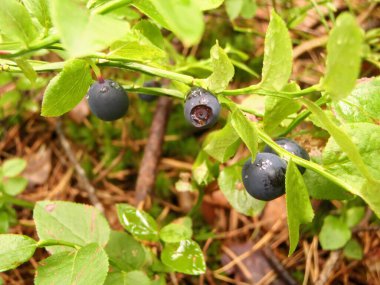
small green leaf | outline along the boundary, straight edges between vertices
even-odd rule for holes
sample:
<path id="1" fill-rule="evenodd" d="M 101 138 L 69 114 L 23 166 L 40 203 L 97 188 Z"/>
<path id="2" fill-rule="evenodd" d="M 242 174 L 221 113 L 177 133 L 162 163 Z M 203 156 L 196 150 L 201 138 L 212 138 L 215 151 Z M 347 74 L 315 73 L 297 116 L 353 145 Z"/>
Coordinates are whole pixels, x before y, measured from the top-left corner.
<path id="1" fill-rule="evenodd" d="M 12 196 L 15 196 L 19 194 L 26 189 L 27 185 L 28 185 L 28 181 L 26 178 L 20 177 L 12 177 L 6 179 L 3 184 L 3 188 L 5 193 Z"/>
<path id="2" fill-rule="evenodd" d="M 10 234 L 0 235 L 0 272 L 12 269 L 17 267 L 21 264 L 29 260 L 33 255 L 37 247 L 36 241 L 26 236 Z"/>
<path id="3" fill-rule="evenodd" d="M 351 228 L 357 225 L 363 218 L 365 214 L 365 207 L 352 207 L 348 209 L 347 209 L 344 214 L 344 218 L 345 222 L 349 228 Z"/>
<path id="4" fill-rule="evenodd" d="M 232 21 L 238 17 L 243 7 L 244 1 L 245 0 L 225 0 L 225 5 L 227 13 L 231 21 Z"/>
<path id="5" fill-rule="evenodd" d="M 22 71 L 27 78 L 28 78 L 31 83 L 34 83 L 37 79 L 37 73 L 33 68 L 33 67 L 27 60 L 23 59 L 15 59 L 14 61 L 16 62 L 18 66 Z"/>
<path id="6" fill-rule="evenodd" d="M 363 257 L 363 249 L 359 242 L 354 239 L 350 239 L 344 248 L 343 252 L 346 257 L 352 259 L 357 260 L 361 260 Z"/>
<path id="7" fill-rule="evenodd" d="M 109 273 L 105 282 L 104 285 L 120 285 L 124 284 L 127 285 L 131 284 L 146 285 L 152 285 L 152 282 L 143 271 L 131 271 L 129 272 L 113 272 Z"/>
<path id="8" fill-rule="evenodd" d="M 41 201 L 36 204 L 33 217 L 35 222 L 38 236 L 42 240 L 46 240 L 53 239 L 66 241 L 83 246 L 95 242 L 102 246 L 105 246 L 109 239 L 110 229 L 106 220 L 98 210 L 92 206 L 60 201 Z M 49 247 L 49 250 L 54 253 L 64 251 L 69 251 L 70 248 L 62 246 Z"/>
<path id="9" fill-rule="evenodd" d="M 245 215 L 250 216 L 255 216 L 259 214 L 263 209 L 266 203 L 258 200 L 254 198 L 245 190 L 241 180 L 241 167 L 237 165 L 233 165 L 235 166 L 226 167 L 223 169 L 218 178 L 218 184 L 221 190 L 229 202 L 236 211 Z"/>
<path id="10" fill-rule="evenodd" d="M 36 285 L 54 284 L 67 285 L 75 284 L 78 285 L 103 285 L 106 278 L 108 270 L 108 258 L 103 248 L 99 244 L 92 243 L 74 252 L 62 252 L 54 254 L 41 262 L 38 267 L 35 282 Z"/>
<path id="11" fill-rule="evenodd" d="M 119 220 L 125 229 L 135 237 L 138 239 L 152 241 L 158 241 L 158 226 L 156 222 L 150 215 L 143 211 L 138 210 L 135 208 L 127 204 L 117 204 L 117 209 Z"/>
<path id="12" fill-rule="evenodd" d="M 322 82 L 322 85 L 326 91 L 330 94 L 333 100 L 338 101 L 348 96 L 354 87 L 361 68 L 361 59 L 363 40 L 363 32 L 360 27 L 356 22 L 356 18 L 348 13 L 343 13 L 338 16 L 335 26 L 331 31 L 327 45 L 327 55 L 326 74 Z"/>
<path id="13" fill-rule="evenodd" d="M 164 49 L 165 47 L 164 39 L 159 28 L 157 27 L 158 26 L 147 20 L 140 20 L 132 29 L 137 30 L 154 45 L 161 49 Z"/>
<path id="14" fill-rule="evenodd" d="M 292 69 L 292 44 L 288 30 L 284 21 L 273 11 L 272 11 L 270 23 L 265 37 L 264 58 L 262 73 L 261 87 L 268 89 L 280 90 L 285 86 L 289 79 Z"/>
<path id="15" fill-rule="evenodd" d="M 23 159 L 17 158 L 13 158 L 15 159 L 9 159 L 4 162 L 2 166 L 2 175 L 5 177 L 14 177 L 20 174 L 25 169 L 26 165 L 26 161 Z"/>
<path id="16" fill-rule="evenodd" d="M 9 228 L 9 222 L 10 224 L 9 217 L 9 216 L 7 212 L 3 211 L 0 210 L 0 234 L 7 233 Z"/>
<path id="17" fill-rule="evenodd" d="M 314 216 L 313 210 L 311 204 L 308 194 L 307 189 L 302 176 L 297 167 L 292 160 L 290 160 L 287 167 L 285 180 L 286 186 L 286 198 L 287 216 L 289 231 L 289 236 L 290 244 L 289 255 L 291 255 L 295 250 L 299 240 L 299 228 L 301 224 L 309 223 L 313 220 Z"/>
<path id="18" fill-rule="evenodd" d="M 198 43 L 203 33 L 204 29 L 204 24 L 202 12 L 198 6 L 196 1 L 180 0 L 168 0 L 164 1 L 158 0 L 149 0 L 153 5 L 158 13 L 159 13 L 166 23 L 168 28 L 187 46 L 190 46 Z M 152 13 L 147 15 L 151 17 Z M 152 18 L 157 20 L 157 17 Z M 137 2 L 143 2 L 141 1 L 134 1 Z"/>
<path id="19" fill-rule="evenodd" d="M 204 11 L 209 10 L 215 9 L 222 5 L 224 1 L 225 0 L 196 0 L 198 5 L 200 8 L 200 9 Z"/>
<path id="20" fill-rule="evenodd" d="M 257 5 L 256 0 L 244 0 L 243 7 L 242 5 L 241 13 L 240 13 L 243 18 L 247 19 L 251 19 L 256 13 L 257 9 Z"/>
<path id="21" fill-rule="evenodd" d="M 192 167 L 192 174 L 197 184 L 202 185 L 206 185 L 214 179 L 213 173 L 212 170 L 212 165 L 210 161 L 206 152 L 201 150 L 198 154 L 198 155 Z"/>
<path id="22" fill-rule="evenodd" d="M 29 12 L 38 19 L 39 23 L 47 30 L 51 27 L 50 10 L 49 5 L 49 1 L 47 0 L 22 0 L 22 1 Z"/>
<path id="23" fill-rule="evenodd" d="M 62 44 L 72 57 L 82 57 L 104 49 L 108 47 L 114 42 L 124 37 L 129 30 L 129 24 L 124 21 L 118 20 L 110 16 L 92 14 L 87 10 L 83 8 L 75 0 L 51 0 L 51 12 L 54 25 L 61 37 Z"/>
<path id="24" fill-rule="evenodd" d="M 247 118 L 240 110 L 236 109 L 232 112 L 231 117 L 231 123 L 236 132 L 248 148 L 250 151 L 253 159 L 254 159 L 257 153 L 258 149 L 258 134 L 257 132 L 256 125 Z"/>
<path id="25" fill-rule="evenodd" d="M 367 122 L 371 123 L 377 120 L 380 120 L 380 96 L 376 96 L 376 94 L 380 94 L 380 78 L 377 78 L 358 84 L 348 97 L 338 102 L 334 102 L 333 106 L 338 116 L 343 119 L 346 123 Z"/>
<path id="26" fill-rule="evenodd" d="M 167 243 L 177 243 L 183 240 L 190 239 L 191 239 L 193 233 L 191 227 L 189 227 L 183 224 L 179 223 L 172 223 L 167 225 L 160 230 L 160 239 Z"/>
<path id="27" fill-rule="evenodd" d="M 351 232 L 347 225 L 345 224 L 343 220 L 337 217 L 329 215 L 324 220 L 322 228 L 319 237 L 321 245 L 324 250 L 334 250 L 342 248 L 348 241 L 351 237 Z"/>
<path id="28" fill-rule="evenodd" d="M 112 265 L 123 271 L 129 271 L 139 269 L 143 266 L 146 260 L 146 256 L 145 251 L 142 245 L 132 237 L 128 234 L 124 232 L 111 231 L 110 239 L 105 249 L 107 254 L 112 261 Z"/>
<path id="29" fill-rule="evenodd" d="M 52 79 L 47 87 L 43 98 L 41 115 L 49 117 L 52 116 L 59 116 L 73 109 L 84 97 L 92 81 L 91 73 L 89 65 L 85 60 L 75 59 L 66 62 L 64 68 L 57 76 Z"/>
<path id="30" fill-rule="evenodd" d="M 27 10 L 19 1 L 15 0 L 1 0 L 0 19 L 0 33 L 4 38 L 4 42 L 8 41 L 12 41 L 21 42 L 26 46 L 34 40 L 38 35 L 30 15 Z"/>
<path id="31" fill-rule="evenodd" d="M 224 90 L 232 79 L 234 75 L 234 67 L 224 50 L 216 43 L 211 49 L 210 53 L 212 62 L 213 69 L 213 73 L 204 81 L 206 81 L 207 89 L 213 92 L 218 93 Z"/>
<path id="32" fill-rule="evenodd" d="M 203 148 L 206 153 L 215 159 L 223 163 L 232 157 L 236 152 L 240 144 L 240 140 L 239 137 L 232 126 L 228 121 L 223 129 L 215 131 L 210 133 L 208 137 L 208 142 Z"/>
<path id="33" fill-rule="evenodd" d="M 204 273 L 206 269 L 204 258 L 202 251 L 199 246 L 195 241 L 189 240 L 184 240 L 178 243 L 167 243 L 164 248 L 161 254 L 161 259 L 164 264 L 170 267 L 175 271 L 187 274 L 194 275 L 198 275 Z"/>

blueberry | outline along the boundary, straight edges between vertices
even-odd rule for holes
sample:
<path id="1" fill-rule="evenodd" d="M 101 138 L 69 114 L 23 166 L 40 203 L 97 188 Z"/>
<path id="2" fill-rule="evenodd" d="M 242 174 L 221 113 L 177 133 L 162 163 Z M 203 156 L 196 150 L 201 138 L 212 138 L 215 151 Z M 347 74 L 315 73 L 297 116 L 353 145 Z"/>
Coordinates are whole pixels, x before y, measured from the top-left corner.
<path id="1" fill-rule="evenodd" d="M 274 199 L 284 194 L 285 192 L 285 174 L 287 165 L 285 161 L 278 156 L 271 153 L 258 153 L 253 164 L 251 159 L 245 162 L 242 171 L 242 177 L 243 183 L 248 193 L 253 197 L 260 200 L 269 201 Z"/>
<path id="2" fill-rule="evenodd" d="M 157 99 L 157 96 L 146 94 L 139 93 L 138 95 L 140 99 L 147 102 L 151 102 Z M 154 87 L 159 88 L 161 87 L 161 83 L 157 81 L 148 81 L 143 84 L 144 87 Z"/>
<path id="3" fill-rule="evenodd" d="M 293 154 L 306 160 L 310 160 L 310 158 L 307 152 L 298 144 L 294 141 L 290 139 L 286 138 L 277 138 L 275 141 L 279 146 Z M 270 153 L 277 154 L 270 146 L 266 145 L 264 149 L 264 152 Z M 298 168 L 302 174 L 304 173 L 306 169 L 302 166 L 298 166 Z"/>
<path id="4" fill-rule="evenodd" d="M 123 88 L 117 83 L 111 80 L 107 79 L 92 84 L 87 94 L 88 103 L 91 110 L 98 118 L 107 121 L 111 121 L 116 120 L 120 118 L 125 115 L 128 109 L 129 105 L 129 100 L 127 94 Z"/>
<path id="5" fill-rule="evenodd" d="M 187 121 L 197 128 L 201 128 L 203 129 L 212 127 L 217 121 L 219 116 L 220 110 L 220 104 L 216 97 L 211 93 L 204 89 L 199 87 L 193 87 L 189 92 L 186 98 L 184 111 L 184 115 Z"/>

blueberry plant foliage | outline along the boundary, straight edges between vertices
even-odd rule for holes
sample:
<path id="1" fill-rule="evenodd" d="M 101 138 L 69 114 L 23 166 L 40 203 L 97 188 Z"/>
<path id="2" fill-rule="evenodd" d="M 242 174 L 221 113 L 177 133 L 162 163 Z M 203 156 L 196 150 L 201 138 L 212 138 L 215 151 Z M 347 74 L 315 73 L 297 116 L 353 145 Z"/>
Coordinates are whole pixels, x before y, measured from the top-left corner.
<path id="1" fill-rule="evenodd" d="M 233 80 L 235 69 L 242 69 L 253 76 L 257 74 L 244 63 L 246 55 L 229 46 L 223 47 L 216 42 L 210 51 L 210 58 L 199 63 L 200 67 L 209 72 L 207 76 L 194 76 L 188 69 L 189 62 L 172 49 L 162 30 L 177 38 L 188 48 L 201 42 L 204 29 L 203 13 L 224 5 L 231 20 L 239 16 L 250 18 L 255 14 L 255 1 L 211 0 L 21 0 L 2 0 L 0 12 L 0 72 L 22 73 L 32 82 L 38 82 L 39 74 L 56 74 L 46 86 L 40 114 L 47 117 L 61 116 L 75 107 L 86 95 L 94 80 L 92 73 L 101 81 L 103 69 L 120 69 L 166 79 L 171 83 L 164 87 L 148 87 L 138 83 L 121 82 L 124 91 L 159 96 L 170 96 L 184 102 L 190 89 L 198 86 L 213 94 L 224 110 L 225 126 L 209 132 L 193 167 L 193 181 L 201 187 L 216 179 L 226 198 L 238 212 L 248 215 L 257 215 L 266 203 L 255 199 L 243 190 L 241 172 L 244 161 L 219 168 L 233 156 L 242 143 L 247 147 L 253 162 L 264 143 L 286 161 L 285 188 L 291 255 L 298 244 L 300 225 L 310 223 L 315 215 L 309 198 L 347 200 L 359 197 L 380 217 L 380 125 L 380 79 L 376 78 L 357 84 L 362 60 L 368 47 L 365 33 L 350 13 L 344 12 L 338 16 L 327 40 L 326 71 L 318 84 L 302 89 L 290 79 L 292 72 L 292 42 L 287 25 L 277 13 L 272 11 L 269 25 L 266 32 L 262 73 L 260 83 L 239 89 L 229 89 L 229 83 Z M 34 206 L 34 217 L 39 241 L 26 236 L 6 234 L 0 235 L 0 271 L 13 269 L 30 259 L 37 248 L 45 248 L 52 254 L 38 265 L 35 284 L 95 284 L 163 284 L 167 272 L 182 272 L 186 274 L 203 274 L 206 269 L 205 260 L 199 245 L 193 239 L 191 219 L 184 217 L 166 225 L 159 224 L 148 214 L 127 204 L 117 204 L 118 217 L 126 232 L 112 231 L 104 217 L 94 207 L 66 202 L 42 201 Z M 313 123 L 327 132 L 330 137 L 320 160 L 309 161 L 291 153 L 274 142 L 273 138 L 286 135 L 308 116 Z M 359 222 L 364 213 L 364 206 L 346 207 L 341 216 L 328 215 L 324 220 L 320 236 L 321 246 L 326 249 L 344 248 L 348 256 L 360 257 L 360 249 L 356 241 L 351 239 L 351 228 Z M 0 178 L 9 180 L 1 186 L 0 205 L 22 190 L 24 181 L 17 178 L 23 163 L 7 162 L 1 167 Z M 239 95 L 265 96 L 265 112 L 261 115 L 254 107 L 235 103 L 230 97 Z M 56 62 L 34 61 L 33 55 L 42 55 L 47 52 L 56 53 L 63 60 Z M 144 20 L 132 21 L 122 15 L 136 10 L 146 16 Z M 159 256 L 148 247 L 148 243 L 160 244 L 161 251 Z M 247 114 L 264 117 L 258 122 L 251 121 Z M 7 189 L 10 182 L 17 184 L 10 193 Z M 297 166 L 307 171 L 302 175 Z M 215 160 L 219 166 L 217 172 L 214 166 Z"/>

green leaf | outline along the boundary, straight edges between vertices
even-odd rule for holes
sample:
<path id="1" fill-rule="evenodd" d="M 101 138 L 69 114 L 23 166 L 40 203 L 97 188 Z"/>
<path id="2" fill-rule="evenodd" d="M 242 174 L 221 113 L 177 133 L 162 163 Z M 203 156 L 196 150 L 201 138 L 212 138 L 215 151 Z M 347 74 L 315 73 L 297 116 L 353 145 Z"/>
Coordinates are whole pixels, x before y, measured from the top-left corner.
<path id="1" fill-rule="evenodd" d="M 324 220 L 322 228 L 319 237 L 321 245 L 324 250 L 334 250 L 342 248 L 348 241 L 351 237 L 351 232 L 347 225 L 345 224 L 343 220 L 337 217 L 329 215 Z"/>
<path id="2" fill-rule="evenodd" d="M 196 1 L 182 0 L 168 0 L 164 1 L 158 0 L 149 0 L 153 4 L 157 11 L 165 20 L 169 29 L 187 46 L 190 46 L 198 43 L 202 36 L 204 29 L 204 22 L 202 12 L 198 6 Z"/>
<path id="3" fill-rule="evenodd" d="M 343 253 L 347 258 L 348 258 L 356 260 L 361 260 L 363 257 L 363 249 L 359 242 L 353 239 L 350 239 L 344 248 Z"/>
<path id="4" fill-rule="evenodd" d="M 84 246 L 91 243 L 97 243 L 102 246 L 105 246 L 109 239 L 110 229 L 106 220 L 98 210 L 92 206 L 60 201 L 41 201 L 36 203 L 33 216 L 36 226 L 38 236 L 42 240 L 48 240 L 50 239 L 61 240 Z M 62 246 L 53 246 L 48 248 L 53 253 L 70 250 L 70 248 Z"/>
<path id="5" fill-rule="evenodd" d="M 9 222 L 10 224 L 9 217 L 9 216 L 7 212 L 3 211 L 0 210 L 0 234 L 7 233 L 9 228 Z"/>
<path id="6" fill-rule="evenodd" d="M 53 255 L 42 261 L 38 266 L 35 281 L 36 285 L 54 284 L 65 285 L 69 285 L 73 284 L 80 285 L 103 285 L 106 278 L 108 270 L 108 258 L 103 248 L 99 244 L 92 243 L 74 252 L 61 252 Z"/>
<path id="7" fill-rule="evenodd" d="M 284 21 L 272 10 L 271 18 L 265 38 L 264 57 L 264 61 L 263 63 L 261 87 L 268 89 L 281 90 L 287 83 L 291 74 L 292 68 L 292 44 L 288 30 Z"/>
<path id="8" fill-rule="evenodd" d="M 48 30 L 51 26 L 50 11 L 49 3 L 48 0 L 22 0 L 22 1 L 29 12 L 38 19 L 39 22 L 42 26 L 43 27 Z"/>
<path id="9" fill-rule="evenodd" d="M 379 217 L 380 215 L 380 196 L 378 193 L 379 185 L 375 183 L 367 182 L 359 170 L 356 163 L 353 162 L 337 143 L 334 138 L 330 138 L 322 154 L 322 161 L 324 166 L 329 172 L 350 184 L 352 193 L 361 197 Z M 358 123 L 354 124 L 347 124 L 342 129 L 346 134 L 350 141 L 355 147 L 371 175 L 376 179 L 380 179 L 380 161 L 377 159 L 380 155 L 380 126 L 367 123 Z M 345 147 L 349 147 L 349 141 L 345 141 Z M 351 147 L 348 151 L 352 151 Z"/>
<path id="10" fill-rule="evenodd" d="M 37 247 L 36 241 L 26 236 L 10 234 L 0 235 L 0 245 L 1 243 L 0 252 L 0 272 L 16 268 L 23 263 L 29 260 L 33 255 Z"/>
<path id="11" fill-rule="evenodd" d="M 223 169 L 218 178 L 218 184 L 221 190 L 229 202 L 236 211 L 245 215 L 250 216 L 255 216 L 259 214 L 263 209 L 266 203 L 262 201 L 258 200 L 254 198 L 245 190 L 241 180 L 241 167 L 237 165 L 233 165 L 235 166 L 226 167 Z"/>
<path id="12" fill-rule="evenodd" d="M 212 165 L 205 151 L 201 150 L 198 154 L 198 155 L 192 167 L 192 174 L 197 184 L 202 185 L 206 185 L 214 179 L 214 177 L 212 171 Z"/>
<path id="13" fill-rule="evenodd" d="M 130 272 L 113 272 L 109 273 L 105 282 L 104 285 L 128 285 L 132 284 L 145 285 L 151 285 L 152 283 L 151 281 L 144 272 L 140 271 L 132 271 Z"/>
<path id="14" fill-rule="evenodd" d="M 365 122 L 372 122 L 380 120 L 380 96 L 376 96 L 380 93 L 380 78 L 376 78 L 365 82 L 358 84 L 348 97 L 341 101 L 333 103 L 333 106 L 338 116 L 343 119 L 346 123 Z"/>
<path id="15" fill-rule="evenodd" d="M 236 132 L 248 148 L 250 150 L 253 160 L 254 160 L 258 150 L 258 135 L 256 127 L 256 125 L 247 118 L 240 110 L 236 109 L 232 112 L 231 117 L 231 123 Z"/>
<path id="16" fill-rule="evenodd" d="M 345 222 L 349 228 L 351 228 L 355 226 L 364 218 L 365 212 L 365 207 L 352 207 L 348 209 L 347 209 L 344 214 L 344 218 Z"/>
<path id="17" fill-rule="evenodd" d="M 51 0 L 51 12 L 54 25 L 60 35 L 62 44 L 72 57 L 79 57 L 89 55 L 95 52 L 100 51 L 108 47 L 114 42 L 124 37 L 129 30 L 129 24 L 124 21 L 118 20 L 110 16 L 92 14 L 87 10 L 83 8 L 74 0 Z"/>
<path id="18" fill-rule="evenodd" d="M 297 167 L 290 158 L 287 168 L 285 180 L 286 186 L 286 200 L 287 216 L 289 232 L 289 238 L 290 242 L 289 255 L 290 255 L 294 252 L 299 241 L 299 229 L 300 225 L 312 222 L 314 214 L 309 197 L 306 186 L 302 176 Z"/>
<path id="19" fill-rule="evenodd" d="M 303 175 L 304 180 L 308 190 L 311 197 L 321 200 L 346 200 L 354 198 L 350 193 L 345 190 L 329 180 L 315 172 L 309 169 Z"/>
<path id="20" fill-rule="evenodd" d="M 151 22 L 147 20 L 142 20 L 136 24 L 133 28 L 133 29 L 138 31 L 153 44 L 157 47 L 164 50 L 165 46 L 164 39 L 159 28 L 154 24 Z"/>
<path id="21" fill-rule="evenodd" d="M 348 96 L 354 87 L 361 68 L 361 59 L 363 40 L 363 32 L 360 27 L 356 22 L 356 18 L 348 13 L 343 13 L 338 16 L 335 26 L 331 31 L 327 45 L 327 53 L 326 74 L 322 82 L 323 87 L 331 96 L 333 100 L 338 101 Z"/>
<path id="22" fill-rule="evenodd" d="M 128 234 L 124 232 L 111 231 L 110 239 L 105 249 L 108 256 L 112 261 L 112 265 L 117 266 L 120 270 L 127 271 L 131 271 L 136 269 L 140 269 L 144 265 L 146 258 L 145 250 L 141 244 Z"/>
<path id="23" fill-rule="evenodd" d="M 198 275 L 204 273 L 206 269 L 206 267 L 202 251 L 198 244 L 194 241 L 190 240 L 184 240 L 178 243 L 167 243 L 164 248 L 161 254 L 161 259 L 163 263 L 178 272 L 193 275 Z"/>
<path id="24" fill-rule="evenodd" d="M 26 46 L 39 36 L 34 26 L 30 15 L 26 9 L 22 4 L 15 0 L 1 0 L 0 19 L 0 34 L 4 37 L 5 41 L 11 41 L 22 42 Z"/>
<path id="25" fill-rule="evenodd" d="M 244 0 L 244 2 L 240 13 L 243 18 L 247 19 L 251 19 L 256 13 L 257 9 L 257 5 L 256 0 Z"/>
<path id="26" fill-rule="evenodd" d="M 4 162 L 2 166 L 2 175 L 5 177 L 14 177 L 20 174 L 25 169 L 26 165 L 26 161 L 24 159 L 16 158 L 12 158 L 14 159 L 9 159 Z"/>
<path id="27" fill-rule="evenodd" d="M 31 83 L 34 83 L 37 79 L 37 73 L 33 68 L 33 67 L 27 60 L 23 59 L 15 59 L 14 61 L 16 62 L 18 66 L 22 71 L 27 78 L 28 78 Z"/>
<path id="28" fill-rule="evenodd" d="M 132 0 L 132 5 L 134 6 L 144 14 L 153 20 L 160 25 L 167 29 L 170 29 L 169 25 L 163 15 L 160 14 L 154 5 L 151 0 Z"/>
<path id="29" fill-rule="evenodd" d="M 232 21 L 238 17 L 243 7 L 244 1 L 245 0 L 225 0 L 225 5 L 227 13 L 231 21 Z"/>
<path id="30" fill-rule="evenodd" d="M 193 233 L 191 227 L 184 225 L 186 224 L 178 223 L 171 223 L 163 227 L 160 231 L 160 239 L 167 243 L 177 243 L 183 240 L 190 239 L 191 239 Z"/>
<path id="31" fill-rule="evenodd" d="M 143 211 L 141 211 L 127 204 L 117 204 L 117 208 L 118 216 L 120 222 L 125 229 L 135 237 L 142 240 L 154 241 L 158 241 L 158 226 L 156 222 L 150 215 Z"/>
<path id="32" fill-rule="evenodd" d="M 212 62 L 213 69 L 213 73 L 205 80 L 207 87 L 207 89 L 213 92 L 218 93 L 224 90 L 232 79 L 234 75 L 234 67 L 224 50 L 216 43 L 211 49 L 210 53 Z"/>
<path id="33" fill-rule="evenodd" d="M 203 148 L 206 153 L 215 159 L 223 163 L 232 157 L 236 152 L 240 144 L 240 140 L 239 137 L 232 126 L 228 121 L 225 126 L 221 129 L 210 133 L 208 137 L 208 142 Z"/>
<path id="34" fill-rule="evenodd" d="M 274 135 L 276 134 L 276 131 L 279 127 L 281 122 L 285 119 L 290 115 L 299 111 L 301 107 L 301 104 L 293 99 L 288 99 L 270 96 L 267 96 L 265 100 L 264 130 L 268 133 Z M 300 87 L 296 83 L 292 82 L 287 85 L 283 89 L 283 91 L 291 92 L 294 91 L 299 91 Z"/>
<path id="35" fill-rule="evenodd" d="M 67 61 L 62 71 L 52 79 L 47 87 L 43 98 L 41 115 L 49 117 L 52 116 L 59 116 L 73 109 L 82 99 L 85 95 L 92 81 L 91 73 L 89 64 L 86 61 L 78 59 Z"/>
<path id="36" fill-rule="evenodd" d="M 20 177 L 14 177 L 10 178 L 7 178 L 3 183 L 3 188 L 5 193 L 12 196 L 15 196 L 19 194 L 26 189 L 27 185 L 28 185 L 28 181 L 26 178 Z"/>
<path id="37" fill-rule="evenodd" d="M 225 0 L 196 0 L 199 7 L 202 11 L 210 10 L 215 9 L 222 5 L 224 1 Z"/>

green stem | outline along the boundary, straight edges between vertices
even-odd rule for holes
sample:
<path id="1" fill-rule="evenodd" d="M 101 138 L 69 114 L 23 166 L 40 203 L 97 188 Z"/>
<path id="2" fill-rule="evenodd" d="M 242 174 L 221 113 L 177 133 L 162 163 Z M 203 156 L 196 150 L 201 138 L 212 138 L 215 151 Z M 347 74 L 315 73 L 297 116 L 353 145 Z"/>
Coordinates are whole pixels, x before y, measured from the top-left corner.
<path id="1" fill-rule="evenodd" d="M 181 99 L 185 99 L 185 95 L 179 91 L 171 89 L 161 88 L 153 88 L 143 87 L 127 86 L 123 86 L 123 90 L 124 89 L 129 92 L 132 92 L 146 94 L 157 96 L 169 96 Z"/>
<path id="2" fill-rule="evenodd" d="M 12 196 L 6 195 L 5 194 L 2 198 L 4 199 L 4 201 L 14 205 L 20 206 L 25 208 L 32 209 L 34 208 L 34 203 L 32 202 L 17 198 Z"/>
<path id="3" fill-rule="evenodd" d="M 41 248 L 49 246 L 66 246 L 71 247 L 76 249 L 80 249 L 82 247 L 77 244 L 61 240 L 56 240 L 51 239 L 47 240 L 42 240 L 37 243 L 37 247 Z"/>
<path id="4" fill-rule="evenodd" d="M 240 105 L 237 105 L 238 108 L 244 112 L 255 115 L 256 117 L 260 117 L 260 118 L 264 117 L 264 115 L 260 113 L 255 110 L 251 109 L 239 104 Z"/>
<path id="5" fill-rule="evenodd" d="M 131 0 L 112 0 L 114 1 L 109 1 L 102 5 L 93 9 L 92 9 L 91 13 L 94 14 L 105 14 L 111 11 L 119 8 L 132 2 Z"/>

